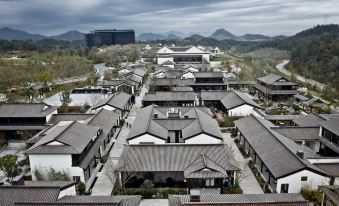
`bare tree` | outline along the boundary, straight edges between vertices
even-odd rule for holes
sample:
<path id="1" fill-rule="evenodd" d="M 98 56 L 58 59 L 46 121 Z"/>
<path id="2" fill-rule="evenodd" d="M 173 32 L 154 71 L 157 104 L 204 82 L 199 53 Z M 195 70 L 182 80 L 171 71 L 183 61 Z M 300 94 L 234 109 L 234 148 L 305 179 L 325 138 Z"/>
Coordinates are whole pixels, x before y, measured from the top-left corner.
<path id="1" fill-rule="evenodd" d="M 106 164 L 107 169 L 106 169 L 105 173 L 112 183 L 114 183 L 118 181 L 122 190 L 125 191 L 126 185 L 131 179 L 131 178 L 135 176 L 136 172 L 132 171 L 129 171 L 133 168 L 132 165 L 134 164 L 123 155 L 119 160 L 111 158 L 108 158 Z"/>

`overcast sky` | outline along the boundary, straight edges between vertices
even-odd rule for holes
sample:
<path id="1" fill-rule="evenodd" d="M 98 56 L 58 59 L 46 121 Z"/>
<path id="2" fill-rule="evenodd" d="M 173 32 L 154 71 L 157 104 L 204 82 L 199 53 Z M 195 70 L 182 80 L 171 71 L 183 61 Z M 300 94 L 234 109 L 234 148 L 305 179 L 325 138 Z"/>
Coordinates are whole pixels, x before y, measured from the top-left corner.
<path id="1" fill-rule="evenodd" d="M 32 33 L 39 33 L 47 35 L 59 34 L 69 30 L 78 30 L 85 32 L 96 29 L 112 28 L 121 29 L 135 29 L 136 33 L 147 32 L 155 32 L 178 31 L 199 33 L 204 35 L 208 35 L 218 28 L 223 28 L 238 35 L 248 33 L 257 33 L 271 35 L 285 34 L 290 35 L 315 25 L 325 23 L 325 16 L 328 16 L 327 23 L 339 23 L 339 0 L 0 0 L 0 27 L 8 27 L 25 30 Z"/>

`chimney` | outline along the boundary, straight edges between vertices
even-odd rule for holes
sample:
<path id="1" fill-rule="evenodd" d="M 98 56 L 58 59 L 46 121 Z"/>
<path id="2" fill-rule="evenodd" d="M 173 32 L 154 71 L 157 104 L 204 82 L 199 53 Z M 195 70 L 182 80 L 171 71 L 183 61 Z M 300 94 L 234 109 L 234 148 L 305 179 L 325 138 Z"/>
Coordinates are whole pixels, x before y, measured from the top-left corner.
<path id="1" fill-rule="evenodd" d="M 154 113 L 153 116 L 154 118 L 158 118 L 158 113 Z"/>
<path id="2" fill-rule="evenodd" d="M 190 117 L 188 115 L 184 115 L 184 118 L 187 119 Z"/>
<path id="3" fill-rule="evenodd" d="M 190 202 L 200 202 L 200 196 L 201 198 L 200 192 L 199 190 L 195 190 L 191 189 L 190 194 Z"/>
<path id="4" fill-rule="evenodd" d="M 304 159 L 304 151 L 300 150 L 298 150 L 296 154 L 298 158 L 299 157 L 300 159 Z"/>

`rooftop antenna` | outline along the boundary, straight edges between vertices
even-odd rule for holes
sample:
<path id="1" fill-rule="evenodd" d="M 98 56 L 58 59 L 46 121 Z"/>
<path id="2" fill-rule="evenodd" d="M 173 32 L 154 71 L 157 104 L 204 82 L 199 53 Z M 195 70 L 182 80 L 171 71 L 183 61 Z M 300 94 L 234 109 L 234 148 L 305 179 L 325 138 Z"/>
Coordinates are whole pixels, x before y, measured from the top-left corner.
<path id="1" fill-rule="evenodd" d="M 325 26 L 327 23 L 328 17 L 329 19 L 329 15 L 324 15 L 324 22 Z"/>

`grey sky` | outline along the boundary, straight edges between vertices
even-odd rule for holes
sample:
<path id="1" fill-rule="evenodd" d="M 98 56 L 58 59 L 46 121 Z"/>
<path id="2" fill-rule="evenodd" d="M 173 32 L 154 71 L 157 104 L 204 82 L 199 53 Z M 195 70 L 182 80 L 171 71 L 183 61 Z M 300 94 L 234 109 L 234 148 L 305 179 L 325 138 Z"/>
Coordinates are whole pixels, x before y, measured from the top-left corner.
<path id="1" fill-rule="evenodd" d="M 79 30 L 85 32 L 96 29 L 112 28 L 123 29 L 129 28 L 135 29 L 137 33 L 146 32 L 159 32 L 174 31 L 193 32 L 208 35 L 218 28 L 224 28 L 236 34 L 257 33 L 272 35 L 284 34 L 290 35 L 302 30 L 325 22 L 324 16 L 328 15 L 327 23 L 339 23 L 339 0 L 0 0 L 0 27 L 8 27 L 25 30 L 32 33 L 39 33 L 47 35 L 59 34 L 69 30 Z"/>

